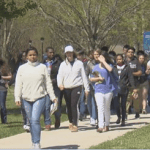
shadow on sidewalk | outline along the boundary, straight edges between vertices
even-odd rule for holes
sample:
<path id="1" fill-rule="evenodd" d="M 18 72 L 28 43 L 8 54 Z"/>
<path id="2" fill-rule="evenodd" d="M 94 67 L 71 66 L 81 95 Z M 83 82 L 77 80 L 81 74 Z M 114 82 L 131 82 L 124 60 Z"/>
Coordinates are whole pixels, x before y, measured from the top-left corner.
<path id="1" fill-rule="evenodd" d="M 59 146 L 47 147 L 41 149 L 78 149 L 79 145 L 64 145 L 63 146 Z"/>

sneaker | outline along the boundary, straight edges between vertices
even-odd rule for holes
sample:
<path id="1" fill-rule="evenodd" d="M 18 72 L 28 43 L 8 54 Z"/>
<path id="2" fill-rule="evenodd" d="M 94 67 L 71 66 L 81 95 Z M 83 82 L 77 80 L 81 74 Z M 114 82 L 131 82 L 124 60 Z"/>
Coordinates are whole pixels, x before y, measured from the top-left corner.
<path id="1" fill-rule="evenodd" d="M 136 113 L 135 118 L 136 119 L 140 119 L 140 117 L 139 113 Z"/>
<path id="2" fill-rule="evenodd" d="M 51 125 L 45 125 L 45 131 L 50 131 L 51 127 Z"/>
<path id="3" fill-rule="evenodd" d="M 142 114 L 147 114 L 147 112 L 144 108 L 142 111 Z"/>
<path id="4" fill-rule="evenodd" d="M 57 119 L 55 122 L 55 129 L 58 129 L 60 126 L 60 119 Z"/>
<path id="5" fill-rule="evenodd" d="M 109 126 L 104 126 L 106 127 L 102 130 L 105 132 L 109 131 Z"/>
<path id="6" fill-rule="evenodd" d="M 97 132 L 102 133 L 103 132 L 103 128 L 99 128 L 98 127 Z"/>
<path id="7" fill-rule="evenodd" d="M 122 121 L 121 126 L 125 126 L 125 121 Z"/>
<path id="8" fill-rule="evenodd" d="M 83 116 L 81 114 L 79 117 L 80 122 L 81 121 L 83 120 Z"/>
<path id="9" fill-rule="evenodd" d="M 32 145 L 32 149 L 40 149 L 41 147 L 39 143 L 33 143 Z"/>
<path id="10" fill-rule="evenodd" d="M 78 127 L 74 125 L 73 125 L 71 129 L 71 132 L 78 132 Z"/>
<path id="11" fill-rule="evenodd" d="M 118 118 L 116 122 L 116 124 L 120 124 L 120 118 Z"/>
<path id="12" fill-rule="evenodd" d="M 96 124 L 96 120 L 92 118 L 90 118 L 90 124 L 91 126 L 95 126 Z"/>
<path id="13" fill-rule="evenodd" d="M 23 128 L 25 131 L 30 132 L 30 126 L 26 125 L 24 125 Z"/>

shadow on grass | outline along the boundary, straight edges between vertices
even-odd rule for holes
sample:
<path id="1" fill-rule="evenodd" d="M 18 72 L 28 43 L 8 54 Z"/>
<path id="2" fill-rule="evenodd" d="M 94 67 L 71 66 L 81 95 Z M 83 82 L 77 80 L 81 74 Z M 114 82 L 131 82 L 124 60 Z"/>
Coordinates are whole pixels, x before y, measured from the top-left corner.
<path id="1" fill-rule="evenodd" d="M 7 126 L 3 126 L 3 128 L 9 128 L 18 127 L 22 127 L 22 125 L 9 125 Z"/>
<path id="2" fill-rule="evenodd" d="M 61 146 L 56 146 L 41 148 L 44 149 L 78 149 L 79 145 L 65 145 Z"/>
<path id="3" fill-rule="evenodd" d="M 7 110 L 7 115 L 15 114 L 19 114 L 20 116 L 21 112 L 21 109 L 19 108 L 10 108 L 8 109 Z"/>
<path id="4" fill-rule="evenodd" d="M 16 122 L 8 122 L 8 124 L 13 124 L 18 123 L 16 124 L 20 123 L 24 123 L 22 122 L 18 122 L 20 121 Z"/>

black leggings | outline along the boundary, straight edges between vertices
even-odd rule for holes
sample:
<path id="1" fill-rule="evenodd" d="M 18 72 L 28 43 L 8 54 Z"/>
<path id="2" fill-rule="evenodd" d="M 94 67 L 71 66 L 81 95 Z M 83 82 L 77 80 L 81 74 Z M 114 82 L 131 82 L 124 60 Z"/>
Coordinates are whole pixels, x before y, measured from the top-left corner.
<path id="1" fill-rule="evenodd" d="M 78 122 L 78 109 L 77 111 L 78 107 L 78 103 L 80 96 L 82 88 L 82 86 L 78 86 L 80 87 L 71 88 L 73 89 L 64 89 L 64 96 L 66 103 L 68 114 L 68 118 L 70 123 L 72 123 L 72 124 L 77 126 Z"/>

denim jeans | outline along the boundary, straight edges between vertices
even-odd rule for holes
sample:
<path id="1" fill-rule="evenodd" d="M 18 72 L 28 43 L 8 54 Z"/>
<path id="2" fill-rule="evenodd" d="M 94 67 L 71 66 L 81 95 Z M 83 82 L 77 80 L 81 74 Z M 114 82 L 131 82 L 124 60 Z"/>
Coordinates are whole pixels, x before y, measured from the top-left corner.
<path id="1" fill-rule="evenodd" d="M 85 95 L 85 91 L 83 87 L 82 89 L 79 101 L 79 111 L 81 116 L 84 116 L 86 111 L 86 106 L 84 100 Z"/>
<path id="2" fill-rule="evenodd" d="M 120 113 L 122 108 L 122 121 L 125 121 L 126 111 L 126 104 L 127 96 L 129 95 L 125 94 L 118 94 L 118 96 L 115 96 L 114 99 L 116 109 L 116 113 L 119 119 L 121 116 L 121 114 Z M 121 100 L 121 108 L 120 105 L 120 98 Z"/>
<path id="3" fill-rule="evenodd" d="M 51 123 L 50 113 L 50 109 L 51 101 L 49 96 L 48 93 L 45 97 L 46 101 L 45 104 L 45 108 L 43 114 L 44 112 L 44 121 L 45 125 L 50 125 Z"/>
<path id="4" fill-rule="evenodd" d="M 41 98 L 33 102 L 31 102 L 24 100 L 23 101 L 25 108 L 26 113 L 30 123 L 30 127 L 32 140 L 32 143 L 40 143 L 41 128 L 40 123 L 40 117 L 43 111 L 44 111 L 45 105 L 46 100 L 44 96 L 43 98 Z"/>
<path id="5" fill-rule="evenodd" d="M 94 91 L 92 88 L 94 87 L 91 87 L 91 84 L 90 86 L 90 91 L 88 97 L 87 107 L 91 118 L 95 120 L 97 119 L 97 108 L 95 100 Z"/>
<path id="6" fill-rule="evenodd" d="M 1 114 L 1 122 L 3 123 L 7 123 L 7 116 L 6 105 L 6 101 L 7 91 L 0 91 L 0 100 Z"/>
<path id="7" fill-rule="evenodd" d="M 29 120 L 25 111 L 24 104 L 22 101 L 21 106 L 21 113 L 23 117 L 23 123 L 24 125 L 28 125 L 29 126 L 30 125 Z"/>

